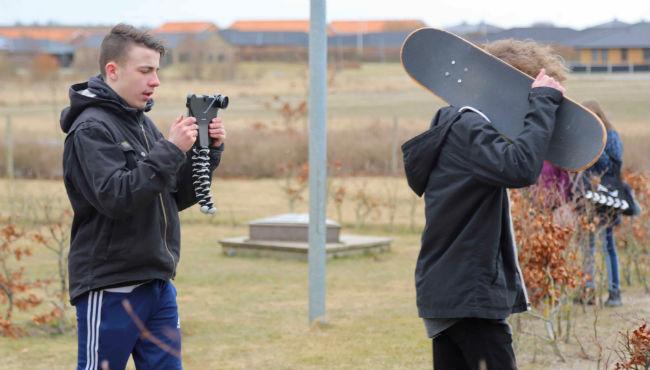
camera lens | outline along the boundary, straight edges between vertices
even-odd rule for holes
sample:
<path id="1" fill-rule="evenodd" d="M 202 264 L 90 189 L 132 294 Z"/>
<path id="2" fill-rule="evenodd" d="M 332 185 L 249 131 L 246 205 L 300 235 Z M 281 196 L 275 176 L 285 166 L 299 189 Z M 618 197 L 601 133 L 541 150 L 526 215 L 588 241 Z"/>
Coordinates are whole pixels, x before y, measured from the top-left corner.
<path id="1" fill-rule="evenodd" d="M 229 101 L 228 97 L 223 95 L 218 95 L 215 103 L 217 107 L 223 109 L 227 108 Z"/>

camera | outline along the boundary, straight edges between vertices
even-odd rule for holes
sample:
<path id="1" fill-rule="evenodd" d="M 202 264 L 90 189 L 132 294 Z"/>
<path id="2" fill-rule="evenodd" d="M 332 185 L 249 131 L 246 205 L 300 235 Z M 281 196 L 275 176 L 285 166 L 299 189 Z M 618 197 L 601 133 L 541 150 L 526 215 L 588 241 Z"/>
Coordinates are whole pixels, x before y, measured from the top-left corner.
<path id="1" fill-rule="evenodd" d="M 211 95 L 205 95 L 187 94 L 186 106 L 188 110 L 188 116 L 194 116 L 199 127 L 197 144 L 192 148 L 192 176 L 195 193 L 201 212 L 208 214 L 214 214 L 216 211 L 210 191 L 211 185 L 211 176 L 209 166 L 209 144 L 210 140 L 208 132 L 209 123 L 217 116 L 219 109 L 224 109 L 228 106 L 229 100 L 227 96 L 219 94 Z"/>
<path id="2" fill-rule="evenodd" d="M 219 94 L 211 95 L 205 95 L 187 94 L 186 106 L 188 109 L 188 116 L 195 117 L 199 126 L 198 145 L 201 147 L 209 147 L 208 126 L 212 119 L 216 117 L 219 109 L 226 109 L 229 103 L 229 99 L 227 96 Z"/>

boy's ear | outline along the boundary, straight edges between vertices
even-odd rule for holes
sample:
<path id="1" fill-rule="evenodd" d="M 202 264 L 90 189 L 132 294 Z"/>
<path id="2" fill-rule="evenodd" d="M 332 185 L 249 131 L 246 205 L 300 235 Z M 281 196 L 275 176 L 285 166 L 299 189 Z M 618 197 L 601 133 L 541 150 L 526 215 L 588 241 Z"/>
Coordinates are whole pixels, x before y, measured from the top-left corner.
<path id="1" fill-rule="evenodd" d="M 105 66 L 105 72 L 106 78 L 112 81 L 118 80 L 117 79 L 117 71 L 119 67 L 118 66 L 116 62 L 112 61 L 109 61 Z"/>

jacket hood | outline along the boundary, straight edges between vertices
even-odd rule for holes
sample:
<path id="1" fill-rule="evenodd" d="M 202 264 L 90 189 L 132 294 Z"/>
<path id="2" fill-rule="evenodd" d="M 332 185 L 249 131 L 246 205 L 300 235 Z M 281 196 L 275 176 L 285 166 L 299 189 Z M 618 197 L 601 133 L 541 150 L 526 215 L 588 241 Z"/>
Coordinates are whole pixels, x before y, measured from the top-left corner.
<path id="1" fill-rule="evenodd" d="M 72 85 L 69 90 L 70 105 L 61 111 L 60 124 L 61 128 L 64 133 L 68 133 L 77 117 L 88 107 L 93 106 L 101 106 L 116 111 L 121 114 L 130 114 L 135 115 L 150 111 L 154 103 L 153 99 L 149 100 L 144 109 L 139 109 L 129 106 L 103 79 L 100 75 L 89 79 L 89 81 Z"/>
<path id="2" fill-rule="evenodd" d="M 424 193 L 429 176 L 435 166 L 440 154 L 443 143 L 452 124 L 460 115 L 459 110 L 453 106 L 449 106 L 439 110 L 435 116 L 428 130 L 409 140 L 402 145 L 403 159 L 407 181 L 412 190 L 420 197 Z"/>

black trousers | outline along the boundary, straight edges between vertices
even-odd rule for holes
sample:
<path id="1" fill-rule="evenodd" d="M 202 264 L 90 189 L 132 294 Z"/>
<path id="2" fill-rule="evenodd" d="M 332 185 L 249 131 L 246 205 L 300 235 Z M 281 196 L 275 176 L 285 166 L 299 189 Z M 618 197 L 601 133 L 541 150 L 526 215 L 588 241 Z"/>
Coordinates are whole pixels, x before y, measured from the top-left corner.
<path id="1" fill-rule="evenodd" d="M 517 370 L 516 361 L 512 345 L 512 338 L 510 329 L 506 323 L 496 320 L 467 318 L 459 321 L 433 339 L 433 369 L 441 370 Z"/>

